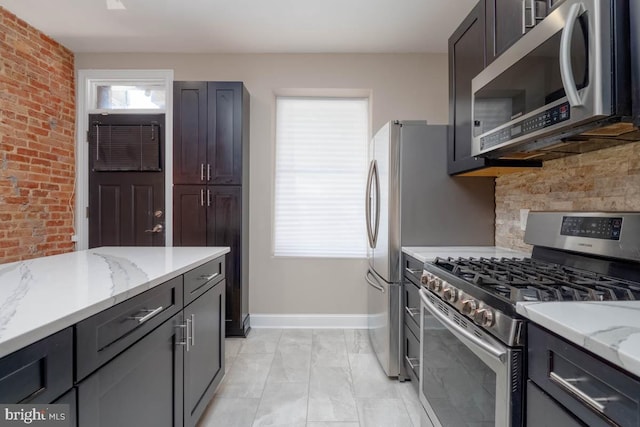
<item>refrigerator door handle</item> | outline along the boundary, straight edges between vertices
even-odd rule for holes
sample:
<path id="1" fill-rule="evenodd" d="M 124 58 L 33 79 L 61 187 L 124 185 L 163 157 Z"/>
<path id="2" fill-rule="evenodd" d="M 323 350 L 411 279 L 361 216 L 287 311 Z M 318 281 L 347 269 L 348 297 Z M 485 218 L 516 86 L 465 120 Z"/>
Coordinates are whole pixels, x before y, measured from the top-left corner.
<path id="1" fill-rule="evenodd" d="M 371 188 L 374 168 L 375 160 L 373 160 L 370 164 L 367 180 L 366 189 L 365 208 L 367 235 L 369 247 L 374 248 L 373 236 L 371 226 Z"/>
<path id="2" fill-rule="evenodd" d="M 370 277 L 374 277 L 373 276 L 370 271 L 368 271 L 365 277 L 366 281 L 370 284 L 369 285 L 385 294 L 385 288 L 373 282 L 370 278 Z"/>
<path id="3" fill-rule="evenodd" d="M 373 243 L 372 248 L 376 247 L 377 243 L 380 221 L 380 185 L 379 172 L 376 159 L 373 162 L 373 178 L 374 176 L 376 186 L 375 187 L 375 201 L 376 209 L 375 224 L 375 228 L 373 234 L 373 239 L 372 237 Z"/>

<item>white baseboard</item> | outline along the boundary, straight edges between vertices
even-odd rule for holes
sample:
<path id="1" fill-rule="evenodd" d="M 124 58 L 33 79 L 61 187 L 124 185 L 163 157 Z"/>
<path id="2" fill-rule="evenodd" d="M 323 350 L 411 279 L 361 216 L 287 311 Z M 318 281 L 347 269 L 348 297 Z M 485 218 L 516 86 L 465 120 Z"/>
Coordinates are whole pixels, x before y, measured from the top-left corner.
<path id="1" fill-rule="evenodd" d="M 334 315 L 330 314 L 325 315 L 321 314 L 308 315 L 306 314 L 284 314 L 280 315 L 274 314 L 256 314 L 252 313 L 250 316 L 250 323 L 252 328 L 308 328 L 365 329 L 367 328 L 367 315 L 363 314 L 359 315 L 339 314 Z"/>

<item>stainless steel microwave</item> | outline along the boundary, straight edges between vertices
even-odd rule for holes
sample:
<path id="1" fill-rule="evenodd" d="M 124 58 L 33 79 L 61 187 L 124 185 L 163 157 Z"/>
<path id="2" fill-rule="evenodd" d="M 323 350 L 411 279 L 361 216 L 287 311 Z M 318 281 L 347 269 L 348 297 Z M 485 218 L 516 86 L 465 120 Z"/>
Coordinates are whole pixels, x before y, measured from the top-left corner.
<path id="1" fill-rule="evenodd" d="M 631 121 L 632 112 L 629 15 L 629 0 L 565 0 L 554 8 L 551 13 L 481 72 L 472 82 L 473 155 L 495 158 L 525 158 L 550 159 L 640 139 L 640 133 Z"/>

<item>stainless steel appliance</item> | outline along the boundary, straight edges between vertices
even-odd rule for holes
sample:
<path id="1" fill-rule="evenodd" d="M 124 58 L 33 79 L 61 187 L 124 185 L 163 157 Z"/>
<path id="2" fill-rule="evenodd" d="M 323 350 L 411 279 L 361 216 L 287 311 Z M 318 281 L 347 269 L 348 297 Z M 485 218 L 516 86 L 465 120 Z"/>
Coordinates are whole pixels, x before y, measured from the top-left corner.
<path id="1" fill-rule="evenodd" d="M 523 301 L 569 301 L 640 300 L 640 213 L 591 213 L 531 212 L 528 218 L 525 242 L 534 245 L 531 257 L 522 259 L 448 258 L 425 263 L 421 280 L 424 285 L 421 290 L 421 342 L 420 399 L 435 426 L 476 425 L 521 426 L 523 419 L 523 357 L 526 351 L 526 322 L 516 314 L 516 303 Z"/>
<path id="2" fill-rule="evenodd" d="M 565 0 L 555 6 L 548 16 L 540 22 L 472 80 L 473 104 L 473 155 L 500 158 L 552 159 L 560 156 L 588 151 L 640 139 L 640 134 L 632 122 L 632 79 L 639 79 L 631 74 L 630 51 L 629 2 L 622 0 Z"/>
<path id="3" fill-rule="evenodd" d="M 366 191 L 366 207 L 369 268 L 365 278 L 368 284 L 368 316 L 370 341 L 387 376 L 403 376 L 401 358 L 401 250 L 402 246 L 447 245 L 492 245 L 494 240 L 494 179 L 451 178 L 446 171 L 447 127 L 440 125 L 428 125 L 423 121 L 396 121 L 385 124 L 372 139 L 369 147 L 370 165 Z"/>

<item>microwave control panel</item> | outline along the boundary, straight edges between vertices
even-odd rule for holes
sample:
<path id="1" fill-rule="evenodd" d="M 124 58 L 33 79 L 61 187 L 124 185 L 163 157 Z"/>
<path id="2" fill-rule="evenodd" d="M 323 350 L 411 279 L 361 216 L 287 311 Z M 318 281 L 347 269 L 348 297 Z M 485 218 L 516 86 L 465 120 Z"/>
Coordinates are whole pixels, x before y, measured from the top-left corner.
<path id="1" fill-rule="evenodd" d="M 546 110 L 534 116 L 516 122 L 510 126 L 503 128 L 484 136 L 480 140 L 480 148 L 483 150 L 503 143 L 515 138 L 538 131 L 538 130 L 549 127 L 564 121 L 569 120 L 570 116 L 570 107 L 568 102 L 566 102 Z"/>

